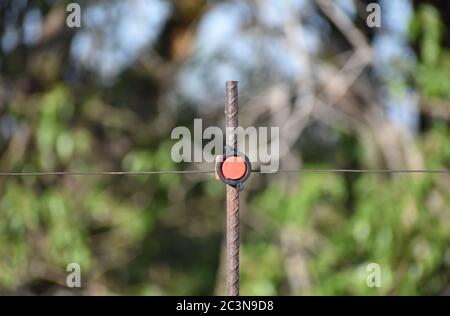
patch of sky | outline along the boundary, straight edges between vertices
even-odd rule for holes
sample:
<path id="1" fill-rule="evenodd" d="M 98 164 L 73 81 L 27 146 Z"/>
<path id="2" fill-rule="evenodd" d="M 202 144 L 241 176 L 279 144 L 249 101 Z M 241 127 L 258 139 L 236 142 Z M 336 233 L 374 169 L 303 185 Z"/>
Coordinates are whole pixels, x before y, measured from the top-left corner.
<path id="1" fill-rule="evenodd" d="M 95 3 L 82 9 L 82 30 L 76 34 L 71 47 L 71 54 L 74 60 L 78 60 L 86 67 L 98 73 L 101 79 L 105 82 L 111 81 L 125 68 L 134 62 L 140 51 L 153 42 L 159 34 L 162 24 L 166 19 L 171 9 L 167 1 L 160 0 L 127 0 L 113 3 Z"/>
<path id="2" fill-rule="evenodd" d="M 407 41 L 407 36 L 408 24 L 412 14 L 412 5 L 410 0 L 383 0 L 380 2 L 382 10 L 382 31 L 377 34 L 374 41 L 375 57 L 374 67 L 375 71 L 385 83 L 386 96 L 384 98 L 384 103 L 387 108 L 390 119 L 398 126 L 404 130 L 412 133 L 417 129 L 418 123 L 417 109 L 418 103 L 416 92 L 405 83 L 408 73 L 415 62 L 415 57 Z"/>
<path id="3" fill-rule="evenodd" d="M 17 29 L 14 25 L 8 25 L 5 30 L 1 39 L 1 43 L 3 52 L 8 53 L 12 51 L 17 45 L 19 41 L 19 33 Z"/>
<path id="4" fill-rule="evenodd" d="M 354 0 L 337 0 L 336 2 L 339 7 L 343 9 L 346 14 L 353 18 L 356 16 L 356 8 L 354 4 Z"/>
<path id="5" fill-rule="evenodd" d="M 30 9 L 26 14 L 23 21 L 23 40 L 26 45 L 32 45 L 36 43 L 41 35 L 41 31 L 42 17 L 40 9 Z"/>
<path id="6" fill-rule="evenodd" d="M 181 72 L 178 82 L 179 92 L 189 100 L 200 105 L 214 104 L 211 100 L 223 97 L 223 81 L 231 79 L 240 79 L 240 88 L 244 91 L 247 80 L 254 71 L 267 71 L 275 77 L 290 80 L 300 75 L 305 61 L 298 58 L 289 47 L 284 36 L 267 33 L 258 28 L 246 28 L 251 22 L 251 10 L 255 8 L 243 2 L 233 2 L 218 5 L 205 15 L 199 24 L 194 53 L 190 61 Z M 278 1 L 274 0 L 262 0 L 257 3 L 257 9 L 258 21 L 264 26 L 262 30 L 267 29 L 274 29 L 282 33 L 287 18 L 300 20 L 302 10 L 310 3 L 303 0 Z M 319 32 L 312 27 L 306 27 L 302 33 L 294 34 L 293 39 L 301 42 L 305 49 L 311 52 L 317 51 L 320 44 Z"/>

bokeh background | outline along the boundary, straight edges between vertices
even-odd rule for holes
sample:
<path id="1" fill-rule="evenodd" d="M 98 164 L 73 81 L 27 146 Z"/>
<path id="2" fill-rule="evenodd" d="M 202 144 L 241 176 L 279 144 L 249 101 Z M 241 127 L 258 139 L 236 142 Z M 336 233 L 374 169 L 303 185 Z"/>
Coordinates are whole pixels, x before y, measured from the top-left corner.
<path id="1" fill-rule="evenodd" d="M 435 0 L 333 0 L 244 0 L 240 1 L 168 0 L 81 1 L 82 28 L 66 27 L 66 1 L 46 0 L 0 0 L 0 170 L 21 172 L 40 171 L 139 171 L 168 169 L 191 170 L 212 169 L 209 164 L 176 164 L 170 159 L 171 131 L 175 126 L 193 127 L 193 118 L 202 118 L 205 126 L 224 126 L 224 81 L 232 79 L 240 81 L 240 122 L 242 126 L 280 126 L 282 169 L 330 168 L 450 169 L 450 2 Z M 75 294 L 202 295 L 225 294 L 224 262 L 225 188 L 210 175 L 144 175 L 140 176 L 48 177 L 0 177 L 0 294 Z M 253 175 L 241 196 L 241 295 L 450 295 L 450 176 L 443 174 L 388 175 L 384 174 L 329 174 Z M 66 265 L 72 261 L 81 264 L 82 289 L 66 288 Z M 375 1 L 382 7 L 382 28 L 368 28 L 366 6 Z M 371 288 L 366 285 L 367 265 L 373 262 L 381 266 L 381 288 Z"/>

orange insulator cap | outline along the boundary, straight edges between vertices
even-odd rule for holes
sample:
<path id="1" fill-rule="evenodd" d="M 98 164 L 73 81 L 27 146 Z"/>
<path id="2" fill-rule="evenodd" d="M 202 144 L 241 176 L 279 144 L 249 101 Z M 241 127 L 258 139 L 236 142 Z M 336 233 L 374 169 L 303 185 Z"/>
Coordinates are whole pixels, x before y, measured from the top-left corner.
<path id="1" fill-rule="evenodd" d="M 221 169 L 223 176 L 227 179 L 234 180 L 238 180 L 244 177 L 247 171 L 247 167 L 246 163 L 244 159 L 238 156 L 231 156 L 226 158 L 221 167 Z"/>

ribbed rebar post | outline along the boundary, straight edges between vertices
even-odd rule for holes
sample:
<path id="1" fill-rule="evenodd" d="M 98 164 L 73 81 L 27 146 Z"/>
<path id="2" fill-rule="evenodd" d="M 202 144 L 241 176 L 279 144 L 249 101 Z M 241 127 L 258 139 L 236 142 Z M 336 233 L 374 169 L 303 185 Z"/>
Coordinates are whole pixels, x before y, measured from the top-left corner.
<path id="1" fill-rule="evenodd" d="M 240 233 L 239 228 L 239 191 L 235 188 L 227 184 L 227 232 L 226 236 L 227 246 L 227 290 L 229 296 L 239 296 L 239 237 Z M 237 140 L 236 129 L 238 126 L 238 81 L 227 81 L 226 84 L 225 104 L 226 126 L 226 140 L 227 150 L 237 150 Z"/>

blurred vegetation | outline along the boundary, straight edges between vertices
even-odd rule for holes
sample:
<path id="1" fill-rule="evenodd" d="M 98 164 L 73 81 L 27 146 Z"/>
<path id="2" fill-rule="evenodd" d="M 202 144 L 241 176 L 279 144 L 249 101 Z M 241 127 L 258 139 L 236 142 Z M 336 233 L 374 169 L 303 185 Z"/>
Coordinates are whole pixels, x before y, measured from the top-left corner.
<path id="1" fill-rule="evenodd" d="M 77 294 L 202 295 L 223 294 L 224 196 L 224 186 L 209 176 L 144 175 L 116 177 L 34 177 L 0 177 L 0 294 Z M 242 295 L 387 295 L 450 294 L 450 180 L 448 175 L 304 174 L 293 176 L 279 175 L 254 175 L 242 196 L 241 291 Z M 15 1 L 2 1 L 0 7 L 0 38 L 13 29 L 21 29 L 30 10 L 40 10 L 44 27 L 40 40 L 31 44 L 19 43 L 10 50 L 5 43 L 0 55 L 0 170 L 21 172 L 122 170 L 133 171 L 182 169 L 190 167 L 172 162 L 170 132 L 173 127 L 192 124 L 194 118 L 201 117 L 222 124 L 223 111 L 220 106 L 206 111 L 196 108 L 190 100 L 177 99 L 176 110 L 171 104 L 170 91 L 174 90 L 183 63 L 203 63 L 189 60 L 198 23 L 217 2 L 193 1 L 167 1 L 172 8 L 154 42 L 144 47 L 142 56 L 149 50 L 160 56 L 146 68 L 142 59 L 129 62 L 114 80 L 103 82 L 93 70 L 74 62 L 70 45 L 79 31 L 64 27 L 66 1 L 25 1 L 22 7 L 14 5 Z M 424 160 L 424 168 L 450 169 L 450 39 L 449 9 L 440 1 L 412 1 L 414 10 L 409 29 L 409 42 L 417 60 L 403 79 L 408 89 L 414 89 L 421 98 L 416 113 L 419 125 L 409 139 Z M 290 154 L 305 168 L 381 168 L 390 167 L 377 145 L 367 143 L 366 134 L 361 131 L 312 123 Z M 82 289 L 65 288 L 66 265 L 71 262 L 79 263 L 82 270 Z M 367 265 L 372 261 L 381 265 L 382 287 L 372 289 L 366 285 Z M 347 45 L 335 27 L 330 27 L 331 50 Z M 255 86 L 264 89 L 260 79 L 265 69 L 254 78 L 245 80 L 244 86 L 253 92 Z M 370 73 L 364 73 L 373 86 L 382 83 Z M 315 58 L 329 60 L 329 51 L 325 50 Z M 393 79 L 386 82 L 388 90 L 396 86 Z M 91 5 L 91 1 L 80 1 L 82 8 Z M 281 79 L 269 77 L 274 83 Z"/>

